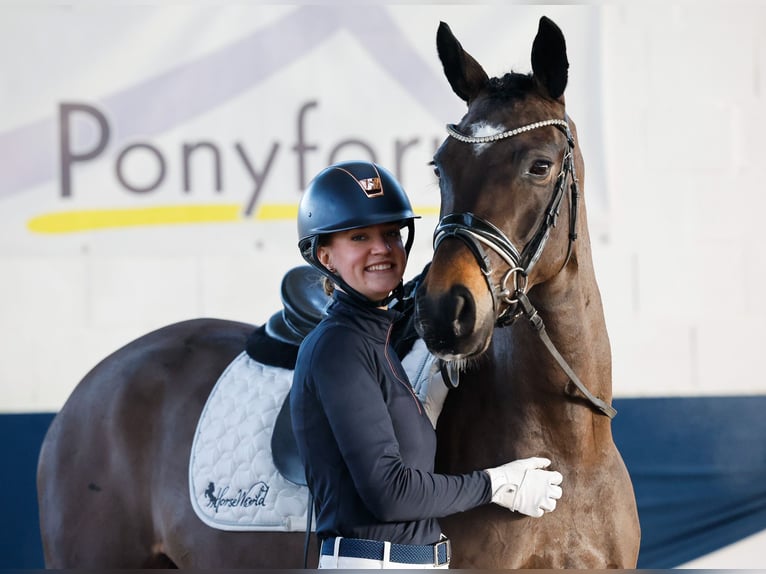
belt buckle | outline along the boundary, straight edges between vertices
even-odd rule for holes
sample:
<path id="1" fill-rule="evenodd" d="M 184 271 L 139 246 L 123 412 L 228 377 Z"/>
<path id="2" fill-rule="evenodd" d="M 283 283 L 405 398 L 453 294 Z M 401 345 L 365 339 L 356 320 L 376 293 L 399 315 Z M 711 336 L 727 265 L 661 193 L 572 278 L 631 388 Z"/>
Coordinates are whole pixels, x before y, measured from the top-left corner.
<path id="1" fill-rule="evenodd" d="M 451 548 L 450 541 L 451 540 L 447 539 L 436 543 L 433 546 L 434 556 L 434 560 L 433 565 L 437 567 L 443 564 L 449 564 L 451 557 Z M 445 562 L 441 563 L 439 561 L 439 547 L 444 545 L 445 551 Z"/>

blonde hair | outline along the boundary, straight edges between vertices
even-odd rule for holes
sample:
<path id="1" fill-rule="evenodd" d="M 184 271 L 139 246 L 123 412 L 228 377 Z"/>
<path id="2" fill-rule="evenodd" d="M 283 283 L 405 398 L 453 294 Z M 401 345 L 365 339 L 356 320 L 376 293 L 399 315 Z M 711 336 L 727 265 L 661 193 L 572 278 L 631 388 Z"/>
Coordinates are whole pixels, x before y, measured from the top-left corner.
<path id="1" fill-rule="evenodd" d="M 322 276 L 322 284 L 324 292 L 327 296 L 332 296 L 335 290 L 335 285 L 333 280 L 326 276 Z M 330 245 L 331 241 L 332 234 L 323 234 L 318 236 L 317 241 L 317 245 L 318 247 Z"/>

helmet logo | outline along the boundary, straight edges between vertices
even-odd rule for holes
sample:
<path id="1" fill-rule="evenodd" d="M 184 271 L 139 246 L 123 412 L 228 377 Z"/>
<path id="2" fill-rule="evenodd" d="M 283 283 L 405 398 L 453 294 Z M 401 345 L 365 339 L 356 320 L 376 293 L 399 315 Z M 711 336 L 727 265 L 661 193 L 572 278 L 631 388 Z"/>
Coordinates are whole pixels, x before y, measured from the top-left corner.
<path id="1" fill-rule="evenodd" d="M 379 175 L 376 177 L 358 179 L 353 173 L 341 167 L 337 167 L 342 171 L 351 176 L 364 192 L 368 198 L 372 198 L 384 195 L 382 181 Z M 375 169 L 376 174 L 379 172 Z"/>
<path id="2" fill-rule="evenodd" d="M 373 178 L 368 178 L 357 180 L 360 186 L 367 196 L 371 198 L 383 195 L 383 192 L 381 180 L 378 176 Z"/>

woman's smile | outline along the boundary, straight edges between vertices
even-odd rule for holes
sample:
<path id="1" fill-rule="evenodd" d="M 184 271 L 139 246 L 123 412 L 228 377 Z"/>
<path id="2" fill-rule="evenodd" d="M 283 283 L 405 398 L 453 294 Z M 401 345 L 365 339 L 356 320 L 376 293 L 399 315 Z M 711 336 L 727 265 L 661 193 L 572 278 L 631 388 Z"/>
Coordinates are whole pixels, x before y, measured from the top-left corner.
<path id="1" fill-rule="evenodd" d="M 366 270 L 371 272 L 386 271 L 392 269 L 393 265 L 389 263 L 379 263 L 381 264 L 376 264 L 368 266 Z"/>

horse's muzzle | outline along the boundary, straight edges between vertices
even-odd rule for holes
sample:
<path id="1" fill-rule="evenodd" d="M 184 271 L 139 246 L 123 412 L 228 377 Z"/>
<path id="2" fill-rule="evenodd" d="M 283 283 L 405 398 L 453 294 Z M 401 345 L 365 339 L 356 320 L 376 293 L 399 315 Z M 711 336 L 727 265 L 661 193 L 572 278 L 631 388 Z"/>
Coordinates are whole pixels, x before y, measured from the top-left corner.
<path id="1" fill-rule="evenodd" d="M 427 288 L 418 293 L 416 300 L 416 330 L 423 339 L 430 351 L 440 358 L 447 361 L 460 360 L 478 355 L 484 352 L 490 344 L 492 329 L 492 322 L 483 321 L 478 317 L 476 300 L 470 290 L 460 284 L 455 284 L 447 292 L 436 295 L 429 294 Z"/>

